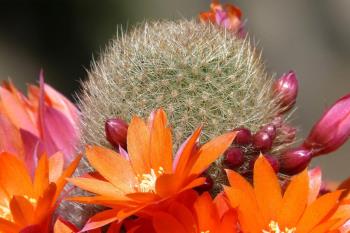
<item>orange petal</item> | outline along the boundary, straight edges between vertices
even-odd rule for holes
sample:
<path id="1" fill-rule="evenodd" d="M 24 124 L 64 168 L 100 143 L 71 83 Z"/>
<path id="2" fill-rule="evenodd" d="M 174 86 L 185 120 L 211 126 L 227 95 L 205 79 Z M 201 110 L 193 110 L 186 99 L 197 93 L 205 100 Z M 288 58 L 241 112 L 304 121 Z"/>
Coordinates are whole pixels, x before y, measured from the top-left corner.
<path id="1" fill-rule="evenodd" d="M 298 175 L 293 177 L 291 182 L 288 187 L 283 197 L 281 208 L 279 214 L 278 212 L 277 221 L 282 228 L 287 227 L 291 228 L 295 226 L 303 213 L 307 204 L 308 198 L 308 191 L 309 187 L 308 180 L 308 174 L 306 170 Z"/>
<path id="2" fill-rule="evenodd" d="M 49 157 L 49 180 L 50 182 L 54 182 L 57 181 L 62 174 L 64 165 L 64 157 L 63 153 L 59 152 Z"/>
<path id="3" fill-rule="evenodd" d="M 140 175 L 144 174 L 148 174 L 150 171 L 150 158 L 149 154 L 150 146 L 149 148 L 150 140 L 150 133 L 148 128 L 143 120 L 137 117 L 133 117 L 128 128 L 127 137 L 127 143 L 129 158 L 135 173 Z M 159 168 L 154 168 L 157 169 Z"/>
<path id="4" fill-rule="evenodd" d="M 76 186 L 84 190 L 100 195 L 108 197 L 113 198 L 123 199 L 125 194 L 125 193 L 110 183 L 96 179 L 86 178 L 72 178 L 67 180 L 72 183 Z"/>
<path id="5" fill-rule="evenodd" d="M 100 228 L 104 226 L 117 220 L 117 215 L 119 211 L 114 209 L 110 209 L 112 210 L 106 210 L 98 213 L 89 219 L 88 221 L 80 232 L 83 232 L 91 230 Z"/>
<path id="6" fill-rule="evenodd" d="M 150 151 L 151 167 L 154 169 L 159 169 L 161 166 L 164 170 L 166 174 L 172 172 L 172 140 L 170 127 L 169 129 L 167 125 L 167 120 L 165 112 L 161 108 L 154 113 L 154 117 L 151 122 L 150 147 Z"/>
<path id="7" fill-rule="evenodd" d="M 196 129 L 196 130 L 184 143 L 179 150 L 176 155 L 174 163 L 176 163 L 175 166 L 175 173 L 178 177 L 182 176 L 182 175 L 186 169 L 193 153 L 194 148 L 202 130 L 202 126 Z"/>
<path id="8" fill-rule="evenodd" d="M 270 164 L 261 154 L 256 161 L 254 167 L 254 189 L 256 197 L 257 202 L 261 212 L 267 222 L 268 221 L 275 219 L 282 203 L 282 198 L 280 186 L 277 176 Z"/>
<path id="9" fill-rule="evenodd" d="M 236 132 L 230 132 L 215 138 L 207 143 L 201 147 L 197 155 L 193 157 L 194 164 L 191 170 L 190 174 L 196 174 L 196 175 L 201 173 L 212 163 L 221 155 L 225 152 L 227 148 L 231 145 L 234 138 L 235 138 Z"/>
<path id="10" fill-rule="evenodd" d="M 337 221 L 338 220 L 334 219 L 332 220 L 328 220 L 330 221 L 323 222 L 317 226 L 313 229 L 312 229 L 310 233 L 324 233 L 329 232 L 331 228 Z"/>
<path id="11" fill-rule="evenodd" d="M 49 184 L 49 168 L 48 159 L 46 155 L 42 155 L 38 163 L 38 165 L 35 171 L 34 181 L 33 184 L 35 195 L 37 197 L 41 196 L 43 193 L 47 188 Z"/>
<path id="12" fill-rule="evenodd" d="M 35 224 L 43 224 L 42 220 L 43 221 L 49 217 L 50 217 L 54 210 L 54 208 L 57 203 L 56 204 L 56 199 L 54 199 L 54 197 L 56 193 L 56 185 L 53 183 L 51 183 L 42 195 L 37 201 L 34 218 Z"/>
<path id="13" fill-rule="evenodd" d="M 166 197 L 177 193 L 181 187 L 180 188 L 181 180 L 174 174 L 164 174 L 157 178 L 156 185 L 156 192 L 159 196 L 164 197 Z"/>
<path id="14" fill-rule="evenodd" d="M 298 230 L 298 232 L 302 232 L 301 233 L 310 231 L 312 229 L 324 219 L 324 217 L 328 215 L 337 205 L 338 200 L 341 194 L 341 191 L 335 191 L 337 192 L 329 193 L 324 195 L 319 198 L 309 206 L 306 209 L 303 215 L 298 223 L 296 227 Z"/>
<path id="15" fill-rule="evenodd" d="M 21 196 L 14 196 L 11 201 L 10 204 L 11 213 L 15 222 L 23 226 L 31 225 L 33 217 L 33 213 L 34 209 L 33 205 L 25 198 Z"/>
<path id="16" fill-rule="evenodd" d="M 33 191 L 32 182 L 24 163 L 24 162 L 18 159 L 14 156 L 5 152 L 0 154 L 0 182 L 3 187 L 9 195 L 19 195 L 23 196 L 26 195 L 32 197 L 33 195 Z M 11 177 L 11 179 L 8 178 Z"/>
<path id="17" fill-rule="evenodd" d="M 199 227 L 199 231 L 208 231 L 213 232 L 217 225 L 219 224 L 220 220 L 218 213 L 215 206 L 209 193 L 206 192 L 199 197 L 198 198 L 194 204 L 193 208 L 194 208 L 197 218 L 198 225 Z"/>
<path id="18" fill-rule="evenodd" d="M 235 211 L 236 210 L 231 209 L 224 214 L 222 218 L 221 223 L 217 228 L 220 229 L 216 232 L 221 233 L 221 232 L 228 233 L 234 233 L 239 232 L 237 228 L 238 223 L 237 214 Z"/>
<path id="19" fill-rule="evenodd" d="M 249 196 L 252 200 L 255 199 L 255 195 L 254 190 L 250 183 L 244 178 L 241 175 L 234 171 L 230 170 L 227 169 L 226 172 L 229 182 L 232 188 L 233 187 L 241 190 Z M 234 205 L 233 207 L 235 207 Z"/>
<path id="20" fill-rule="evenodd" d="M 190 231 L 196 232 L 200 229 L 196 229 L 196 220 L 193 215 L 191 211 L 184 205 L 181 203 L 175 202 L 169 207 L 168 212 L 178 220 L 185 229 L 186 232 L 192 232 Z"/>
<path id="21" fill-rule="evenodd" d="M 250 232 L 254 233 L 261 232 L 265 224 L 259 210 L 257 203 L 255 199 L 251 199 L 251 197 L 246 195 L 245 191 L 232 187 L 224 187 L 224 190 L 229 201 L 232 206 L 237 206 L 237 212 L 239 221 L 242 228 L 243 232 Z"/>
<path id="22" fill-rule="evenodd" d="M 80 156 L 77 156 L 63 172 L 57 181 L 55 182 L 56 186 L 56 196 L 55 194 L 54 200 L 56 200 L 61 193 L 63 189 L 67 182 L 66 178 L 70 177 L 74 172 L 80 161 L 82 157 L 82 155 L 78 155 Z"/>
<path id="23" fill-rule="evenodd" d="M 134 192 L 135 183 L 136 181 L 136 177 L 131 166 L 129 161 L 125 159 L 117 153 L 113 151 L 106 148 L 95 146 L 90 146 L 86 148 L 86 154 L 87 158 L 92 166 L 105 178 L 109 181 L 116 187 L 122 191 L 126 193 L 130 193 Z"/>
<path id="24" fill-rule="evenodd" d="M 75 226 L 70 223 L 59 217 L 56 221 L 54 225 L 54 233 L 73 233 L 78 231 L 78 230 Z"/>
<path id="25" fill-rule="evenodd" d="M 9 233 L 18 233 L 20 231 L 21 227 L 17 224 L 14 223 L 1 218 L 0 219 L 0 232 Z"/>
<path id="26" fill-rule="evenodd" d="M 322 172 L 319 166 L 309 171 L 309 191 L 308 204 L 310 204 L 316 200 L 319 194 L 320 188 L 321 190 L 322 180 Z"/>
<path id="27" fill-rule="evenodd" d="M 192 232 L 187 232 L 180 222 L 175 218 L 169 214 L 160 212 L 159 213 L 155 213 L 153 217 L 153 225 L 157 233 L 190 233 Z"/>
<path id="28" fill-rule="evenodd" d="M 2 105 L 7 115 L 11 121 L 18 129 L 21 128 L 26 130 L 34 134 L 34 135 L 38 135 L 39 133 L 33 122 L 32 122 L 30 117 L 23 103 L 22 103 L 17 99 L 15 95 L 14 95 L 3 87 L 0 87 L 0 94 Z"/>
<path id="29" fill-rule="evenodd" d="M 0 150 L 2 151 L 6 151 L 17 155 L 21 158 L 24 158 L 24 149 L 20 132 L 9 120 L 4 114 L 0 113 Z"/>

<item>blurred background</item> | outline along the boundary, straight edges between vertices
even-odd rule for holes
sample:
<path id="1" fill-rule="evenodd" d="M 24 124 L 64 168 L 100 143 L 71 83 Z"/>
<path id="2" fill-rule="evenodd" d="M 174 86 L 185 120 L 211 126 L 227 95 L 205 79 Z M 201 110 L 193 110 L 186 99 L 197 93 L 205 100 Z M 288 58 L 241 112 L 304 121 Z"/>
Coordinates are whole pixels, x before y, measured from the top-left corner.
<path id="1" fill-rule="evenodd" d="M 75 0 L 43 1 L 0 1 L 0 79 L 12 79 L 23 91 L 27 83 L 37 82 L 39 70 L 44 69 L 47 82 L 66 95 L 71 96 L 79 87 L 79 81 L 84 79 L 93 57 L 98 57 L 99 53 L 114 36 L 118 26 L 129 27 L 140 21 L 156 19 L 171 19 L 196 17 L 199 12 L 208 9 L 210 0 L 101 0 L 97 1 Z M 321 115 L 325 108 L 350 91 L 350 7 L 350 0 L 308 0 L 281 1 L 271 0 L 258 1 L 254 0 L 227 0 L 241 7 L 247 20 L 247 29 L 262 51 L 269 71 L 278 75 L 291 69 L 297 72 L 300 82 L 300 93 L 298 99 L 298 109 L 294 117 L 296 123 L 300 128 L 300 136 L 306 136 L 312 125 Z M 350 158 L 350 142 L 340 150 L 313 162 L 321 165 L 327 177 L 333 179 L 340 179 L 349 176 Z"/>

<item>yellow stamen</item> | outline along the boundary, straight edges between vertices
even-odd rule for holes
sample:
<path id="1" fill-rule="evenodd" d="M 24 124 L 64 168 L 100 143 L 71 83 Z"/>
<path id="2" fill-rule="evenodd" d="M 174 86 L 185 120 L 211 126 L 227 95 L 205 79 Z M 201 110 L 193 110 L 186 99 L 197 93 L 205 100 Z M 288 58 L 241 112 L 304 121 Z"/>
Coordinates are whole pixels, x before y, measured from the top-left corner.
<path id="1" fill-rule="evenodd" d="M 160 167 L 159 168 L 156 174 L 155 169 L 151 169 L 149 174 L 146 174 L 138 175 L 139 180 L 139 184 L 135 186 L 137 187 L 140 192 L 155 192 L 155 188 L 156 182 L 158 176 L 164 174 L 164 168 Z"/>
<path id="2" fill-rule="evenodd" d="M 290 229 L 286 227 L 285 228 L 284 230 L 281 230 L 277 222 L 273 221 L 272 220 L 269 224 L 269 230 L 262 230 L 263 233 L 294 233 L 296 232 L 296 228 L 294 227 Z"/>

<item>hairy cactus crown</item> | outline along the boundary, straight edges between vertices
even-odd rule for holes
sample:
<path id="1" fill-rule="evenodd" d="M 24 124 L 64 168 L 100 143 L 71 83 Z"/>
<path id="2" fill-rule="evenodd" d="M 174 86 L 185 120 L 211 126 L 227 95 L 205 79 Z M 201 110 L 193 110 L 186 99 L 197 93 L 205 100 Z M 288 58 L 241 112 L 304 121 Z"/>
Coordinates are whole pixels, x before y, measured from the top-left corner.
<path id="1" fill-rule="evenodd" d="M 82 95 L 80 95 L 80 104 L 83 114 L 83 138 L 85 143 L 109 146 L 105 136 L 104 124 L 107 119 L 114 117 L 121 117 L 128 121 L 135 114 L 144 117 L 155 108 L 163 107 L 168 114 L 174 130 L 175 144 L 178 145 L 190 135 L 197 126 L 204 124 L 204 140 L 241 126 L 249 127 L 253 132 L 272 120 L 279 110 L 271 90 L 273 78 L 265 72 L 261 58 L 249 41 L 237 38 L 231 33 L 213 25 L 199 23 L 195 21 L 180 20 L 175 22 L 164 21 L 144 24 L 136 28 L 129 33 L 118 37 L 111 42 L 109 46 L 98 61 L 94 63 L 88 79 L 83 85 Z"/>

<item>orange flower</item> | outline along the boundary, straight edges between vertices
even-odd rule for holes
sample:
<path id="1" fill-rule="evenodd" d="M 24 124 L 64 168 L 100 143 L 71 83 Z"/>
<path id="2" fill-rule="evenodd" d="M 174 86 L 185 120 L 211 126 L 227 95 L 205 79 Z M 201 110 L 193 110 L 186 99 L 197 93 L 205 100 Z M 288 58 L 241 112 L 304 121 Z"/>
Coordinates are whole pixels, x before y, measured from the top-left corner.
<path id="1" fill-rule="evenodd" d="M 32 176 L 36 165 L 38 161 L 38 157 L 45 151 L 50 156 L 60 151 L 65 155 L 65 160 L 72 161 L 76 153 L 76 148 L 79 138 L 79 131 L 78 127 L 79 121 L 79 112 L 75 106 L 67 99 L 47 84 L 44 84 L 42 71 L 41 74 L 40 87 L 30 85 L 28 89 L 28 98 L 17 90 L 11 82 L 5 82 L 0 88 L 0 151 L 6 151 L 14 154 L 26 162 L 31 171 Z"/>
<path id="2" fill-rule="evenodd" d="M 229 209 L 222 195 L 218 195 L 213 202 L 209 193 L 204 193 L 196 199 L 193 205 L 191 208 L 187 207 L 181 202 L 176 202 L 171 205 L 166 212 L 158 212 L 153 215 L 153 226 L 155 230 L 155 233 L 222 233 L 233 233 L 237 232 L 237 217 L 235 212 L 233 209 Z"/>
<path id="3" fill-rule="evenodd" d="M 57 153 L 48 159 L 46 155 L 41 156 L 35 172 L 33 181 L 24 163 L 16 156 L 4 152 L 0 154 L 0 232 L 5 233 L 32 232 L 38 232 L 45 233 L 51 232 L 50 230 L 53 213 L 58 204 L 58 199 L 66 183 L 66 178 L 72 175 L 81 158 L 76 158 L 68 167 L 65 171 L 63 168 L 64 159 L 62 153 Z"/>
<path id="4" fill-rule="evenodd" d="M 216 233 L 233 233 L 237 232 L 237 216 L 233 208 L 232 210 L 222 192 L 213 201 L 209 193 L 205 193 L 199 196 L 198 193 L 192 190 L 188 190 L 183 193 L 163 206 L 162 210 L 149 211 L 148 214 L 136 219 L 130 219 L 126 220 L 124 226 L 126 230 L 126 233 L 178 233 L 201 233 L 205 232 Z M 120 229 L 114 230 L 117 228 L 112 229 L 110 227 L 110 232 L 119 233 Z"/>
<path id="5" fill-rule="evenodd" d="M 235 33 L 239 33 L 243 31 L 243 28 L 241 20 L 242 14 L 241 10 L 237 7 L 233 5 L 229 4 L 225 4 L 224 6 L 221 5 L 218 0 L 213 0 L 210 6 L 210 11 L 200 13 L 199 17 L 200 21 L 205 23 L 209 22 L 223 27 Z"/>
<path id="6" fill-rule="evenodd" d="M 231 187 L 225 187 L 225 192 L 232 206 L 237 209 L 238 217 L 243 232 L 261 233 L 274 232 L 296 233 L 317 232 L 330 232 L 333 230 L 337 231 L 350 217 L 350 210 L 348 205 L 340 205 L 339 200 L 342 191 L 329 193 L 317 198 L 313 189 L 314 185 L 309 186 L 309 177 L 306 170 L 293 178 L 282 196 L 280 185 L 276 175 L 266 159 L 261 155 L 255 163 L 254 170 L 254 188 L 242 177 L 237 172 L 227 170 L 228 177 Z"/>
<path id="7" fill-rule="evenodd" d="M 100 175 L 69 179 L 73 184 L 98 196 L 90 197 L 76 197 L 71 199 L 76 201 L 103 205 L 111 208 L 92 217 L 85 226 L 83 230 L 88 230 L 100 227 L 117 220 L 122 220 L 141 211 L 153 204 L 158 204 L 162 201 L 166 200 L 181 192 L 203 184 L 206 178 L 197 178 L 201 173 L 224 152 L 233 141 L 235 133 L 228 133 L 213 140 L 198 149 L 197 142 L 201 131 L 199 127 L 180 148 L 173 163 L 171 130 L 167 125 L 167 119 L 164 111 L 160 109 L 151 114 L 148 126 L 138 117 L 133 118 L 128 128 L 127 139 L 128 154 L 124 151 L 120 154 L 104 148 L 95 146 L 87 147 L 86 152 L 87 159 Z"/>

